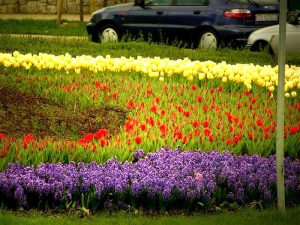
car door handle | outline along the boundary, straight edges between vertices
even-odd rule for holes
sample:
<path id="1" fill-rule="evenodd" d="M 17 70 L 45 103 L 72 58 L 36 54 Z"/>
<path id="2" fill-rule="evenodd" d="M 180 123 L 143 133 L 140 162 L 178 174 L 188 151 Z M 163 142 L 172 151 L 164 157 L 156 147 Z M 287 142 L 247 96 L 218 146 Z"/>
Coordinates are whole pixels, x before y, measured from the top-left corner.
<path id="1" fill-rule="evenodd" d="M 159 15 L 162 15 L 163 13 L 163 11 L 157 11 L 158 16 Z"/>
<path id="2" fill-rule="evenodd" d="M 200 10 L 196 10 L 192 12 L 195 14 L 196 15 L 200 14 Z"/>

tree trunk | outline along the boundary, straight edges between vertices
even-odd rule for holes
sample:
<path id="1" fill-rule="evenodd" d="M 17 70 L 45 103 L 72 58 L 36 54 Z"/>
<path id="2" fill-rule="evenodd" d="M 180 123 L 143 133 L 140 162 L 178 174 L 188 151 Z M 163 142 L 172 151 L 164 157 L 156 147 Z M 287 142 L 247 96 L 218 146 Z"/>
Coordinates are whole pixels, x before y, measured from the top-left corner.
<path id="1" fill-rule="evenodd" d="M 83 22 L 83 0 L 80 0 L 80 22 Z"/>
<path id="2" fill-rule="evenodd" d="M 57 23 L 58 25 L 61 24 L 61 20 L 63 7 L 63 0 L 57 0 L 57 8 L 56 6 L 57 10 Z"/>
<path id="3" fill-rule="evenodd" d="M 92 14 L 95 10 L 95 0 L 90 0 L 90 14 Z"/>

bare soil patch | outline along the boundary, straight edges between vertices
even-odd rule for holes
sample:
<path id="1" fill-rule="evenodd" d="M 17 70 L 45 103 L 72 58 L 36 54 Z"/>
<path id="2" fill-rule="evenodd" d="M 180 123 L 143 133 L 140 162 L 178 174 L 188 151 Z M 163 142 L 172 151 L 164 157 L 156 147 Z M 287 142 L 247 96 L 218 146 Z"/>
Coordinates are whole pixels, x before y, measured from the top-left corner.
<path id="1" fill-rule="evenodd" d="M 119 132 L 119 130 L 124 124 L 126 117 L 126 110 L 116 107 L 89 108 L 81 112 L 70 109 L 64 105 L 60 105 L 44 98 L 33 96 L 3 87 L 0 90 L 0 133 L 15 137 L 22 137 L 30 133 L 37 137 L 43 138 L 46 137 L 71 139 L 78 138 L 83 135 L 90 132 L 95 132 L 102 128 L 109 130 L 110 135 L 113 135 Z"/>

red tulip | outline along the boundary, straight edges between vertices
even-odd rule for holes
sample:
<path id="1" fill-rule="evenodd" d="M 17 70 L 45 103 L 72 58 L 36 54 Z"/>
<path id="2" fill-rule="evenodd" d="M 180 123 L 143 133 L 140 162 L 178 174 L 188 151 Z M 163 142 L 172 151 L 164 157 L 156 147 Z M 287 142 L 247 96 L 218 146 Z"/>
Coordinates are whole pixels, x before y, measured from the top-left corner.
<path id="1" fill-rule="evenodd" d="M 227 145 L 232 145 L 233 144 L 233 140 L 232 139 L 228 139 L 226 142 Z"/>
<path id="2" fill-rule="evenodd" d="M 249 132 L 248 137 L 250 140 L 254 140 L 254 136 L 251 132 L 250 134 Z"/>
<path id="3" fill-rule="evenodd" d="M 148 89 L 146 91 L 146 96 L 149 97 L 152 93 L 152 91 Z"/>
<path id="4" fill-rule="evenodd" d="M 157 111 L 157 107 L 154 105 L 152 105 L 150 109 L 151 112 L 156 113 Z"/>
<path id="5" fill-rule="evenodd" d="M 103 137 L 108 137 L 108 130 L 106 129 L 98 129 L 100 130 L 96 132 L 94 136 L 96 139 L 101 139 Z"/>
<path id="6" fill-rule="evenodd" d="M 250 90 L 245 90 L 244 94 L 247 96 L 250 95 Z"/>
<path id="7" fill-rule="evenodd" d="M 142 131 L 145 131 L 146 129 L 146 125 L 145 124 L 141 124 L 141 126 L 140 126 Z"/>
<path id="8" fill-rule="evenodd" d="M 202 125 L 205 127 L 209 127 L 209 121 L 206 120 L 202 122 Z"/>
<path id="9" fill-rule="evenodd" d="M 98 90 L 102 89 L 101 88 L 101 83 L 99 81 L 95 81 L 95 85 Z"/>
<path id="10" fill-rule="evenodd" d="M 185 144 L 187 143 L 187 137 L 185 135 L 182 139 L 182 143 Z"/>
<path id="11" fill-rule="evenodd" d="M 152 126 L 154 126 L 154 119 L 151 117 L 150 117 L 146 119 L 146 122 Z"/>
<path id="12" fill-rule="evenodd" d="M 184 116 L 189 117 L 190 117 L 191 113 L 188 111 L 184 111 L 183 114 Z"/>
<path id="13" fill-rule="evenodd" d="M 138 135 L 135 139 L 135 141 L 138 145 L 139 144 L 142 142 L 142 138 L 139 136 Z"/>
<path id="14" fill-rule="evenodd" d="M 27 142 L 33 142 L 35 139 L 33 135 L 31 134 L 27 134 L 27 135 L 24 140 Z"/>
<path id="15" fill-rule="evenodd" d="M 133 130 L 133 125 L 129 122 L 128 121 L 125 125 L 125 128 L 126 132 L 131 132 L 129 131 Z"/>
<path id="16" fill-rule="evenodd" d="M 109 88 L 109 86 L 108 85 L 104 85 L 102 88 L 102 89 L 104 92 L 108 90 Z"/>
<path id="17" fill-rule="evenodd" d="M 202 98 L 203 97 L 199 96 L 198 95 L 197 100 L 200 104 L 202 102 Z"/>
<path id="18" fill-rule="evenodd" d="M 28 147 L 28 143 L 33 142 L 35 139 L 33 135 L 31 134 L 27 134 L 27 135 L 23 140 L 23 147 L 26 149 Z"/>
<path id="19" fill-rule="evenodd" d="M 257 99 L 256 98 L 252 98 L 251 101 L 252 104 L 256 103 Z"/>
<path id="20" fill-rule="evenodd" d="M 135 106 L 135 104 L 133 100 L 130 100 L 127 105 L 127 106 L 129 109 L 133 109 Z"/>
<path id="21" fill-rule="evenodd" d="M 97 151 L 97 147 L 95 143 L 93 146 L 93 152 L 96 152 Z"/>
<path id="22" fill-rule="evenodd" d="M 194 121 L 192 124 L 195 128 L 199 127 L 199 122 L 198 121 Z"/>
<path id="23" fill-rule="evenodd" d="M 103 147 L 108 143 L 104 140 L 102 138 L 100 141 L 100 145 Z"/>
<path id="24" fill-rule="evenodd" d="M 173 136 L 174 136 L 175 139 L 182 139 L 183 135 L 182 132 L 176 131 L 175 131 Z"/>
<path id="25" fill-rule="evenodd" d="M 1 156 L 3 159 L 6 155 L 6 152 L 3 148 L 1 152 Z"/>
<path id="26" fill-rule="evenodd" d="M 264 131 L 264 133 L 265 139 L 269 139 L 270 137 L 269 132 L 268 131 Z"/>
<path id="27" fill-rule="evenodd" d="M 93 140 L 94 136 L 94 134 L 93 133 L 90 133 L 86 134 L 83 138 L 79 140 L 79 144 L 83 145 L 88 143 L 89 142 Z"/>
<path id="28" fill-rule="evenodd" d="M 209 136 L 211 133 L 211 132 L 209 128 L 205 128 L 203 132 L 205 136 Z"/>
<path id="29" fill-rule="evenodd" d="M 297 133 L 298 132 L 298 128 L 295 126 L 291 126 L 289 129 L 289 133 L 293 135 Z"/>
<path id="30" fill-rule="evenodd" d="M 178 105 L 177 108 L 178 111 L 181 112 L 182 112 L 183 109 L 181 105 Z"/>
<path id="31" fill-rule="evenodd" d="M 118 99 L 118 94 L 117 93 L 113 93 L 112 96 L 113 99 Z"/>
<path id="32" fill-rule="evenodd" d="M 163 137 L 166 136 L 167 131 L 167 127 L 165 125 L 161 125 L 159 128 L 161 132 L 161 134 Z"/>
<path id="33" fill-rule="evenodd" d="M 95 99 L 99 96 L 98 95 L 97 93 L 93 93 L 92 96 L 93 99 Z"/>
<path id="34" fill-rule="evenodd" d="M 205 113 L 207 113 L 208 109 L 208 105 L 205 104 L 203 107 L 204 114 Z"/>
<path id="35" fill-rule="evenodd" d="M 234 136 L 234 142 L 237 143 L 240 141 L 241 137 L 237 135 L 238 136 Z"/>
<path id="36" fill-rule="evenodd" d="M 160 98 L 158 97 L 156 97 L 155 100 L 156 103 L 159 103 L 160 102 Z"/>
<path id="37" fill-rule="evenodd" d="M 261 127 L 262 126 L 264 126 L 264 124 L 262 120 L 262 118 L 261 120 L 260 118 L 256 120 L 256 124 Z"/>
<path id="38" fill-rule="evenodd" d="M 233 117 L 233 120 L 234 124 L 237 124 L 239 120 L 238 117 Z"/>

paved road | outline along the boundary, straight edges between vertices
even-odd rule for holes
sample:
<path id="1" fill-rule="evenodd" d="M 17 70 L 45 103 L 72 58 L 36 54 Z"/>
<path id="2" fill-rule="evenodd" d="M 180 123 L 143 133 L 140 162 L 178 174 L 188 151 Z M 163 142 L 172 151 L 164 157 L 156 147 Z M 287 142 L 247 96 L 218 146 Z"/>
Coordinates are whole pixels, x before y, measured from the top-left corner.
<path id="1" fill-rule="evenodd" d="M 0 19 L 6 20 L 9 19 L 33 19 L 50 20 L 56 20 L 57 16 L 56 14 L 0 14 Z M 71 21 L 80 21 L 80 15 L 78 14 L 62 14 L 62 19 L 65 19 Z M 87 22 L 90 20 L 91 15 L 89 14 L 85 14 L 84 17 L 84 21 Z"/>
<path id="2" fill-rule="evenodd" d="M 88 40 L 88 36 L 68 36 L 52 35 L 48 35 L 32 34 L 1 34 L 0 32 L 0 36 L 5 36 L 21 38 L 23 37 L 26 38 L 37 38 L 54 39 L 61 39 L 70 40 L 74 39 L 79 40 Z"/>

